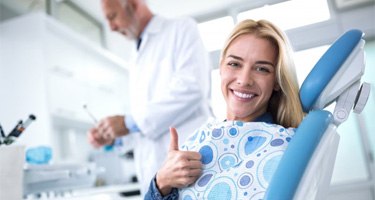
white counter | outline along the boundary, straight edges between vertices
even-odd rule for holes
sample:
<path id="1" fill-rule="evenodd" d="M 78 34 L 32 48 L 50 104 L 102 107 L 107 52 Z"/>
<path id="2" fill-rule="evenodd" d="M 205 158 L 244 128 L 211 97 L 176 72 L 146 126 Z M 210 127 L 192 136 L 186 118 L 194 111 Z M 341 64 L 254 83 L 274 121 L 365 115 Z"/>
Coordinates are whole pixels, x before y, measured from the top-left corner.
<path id="1" fill-rule="evenodd" d="M 40 196 L 36 196 L 30 195 L 25 198 L 25 200 L 63 200 L 61 199 L 68 200 L 140 200 L 142 199 L 140 195 L 125 196 L 120 193 L 124 193 L 133 194 L 139 192 L 139 188 L 140 188 L 139 184 L 130 183 L 128 184 L 119 185 L 105 186 L 90 188 L 80 189 L 62 193 L 56 193 L 50 192 L 41 194 Z"/>

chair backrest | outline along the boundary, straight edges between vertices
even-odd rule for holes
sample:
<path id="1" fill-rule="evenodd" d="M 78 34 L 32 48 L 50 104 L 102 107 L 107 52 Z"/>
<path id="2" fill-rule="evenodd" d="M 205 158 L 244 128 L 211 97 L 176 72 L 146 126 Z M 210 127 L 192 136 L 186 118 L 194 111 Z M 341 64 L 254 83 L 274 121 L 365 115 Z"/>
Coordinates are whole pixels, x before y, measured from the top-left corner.
<path id="1" fill-rule="evenodd" d="M 303 108 L 307 114 L 297 129 L 295 135 L 288 146 L 270 183 L 264 199 L 268 200 L 315 199 L 322 199 L 328 192 L 329 184 L 332 176 L 332 172 L 338 145 L 339 137 L 336 131 L 336 127 L 346 120 L 352 109 L 359 114 L 365 105 L 369 96 L 370 86 L 367 82 L 360 86 L 360 79 L 364 72 L 365 63 L 363 46 L 364 48 L 363 32 L 359 30 L 350 30 L 345 33 L 334 42 L 316 64 L 303 83 L 300 90 L 300 97 Z M 327 106 L 336 101 L 335 110 L 332 115 L 329 111 L 322 110 Z"/>

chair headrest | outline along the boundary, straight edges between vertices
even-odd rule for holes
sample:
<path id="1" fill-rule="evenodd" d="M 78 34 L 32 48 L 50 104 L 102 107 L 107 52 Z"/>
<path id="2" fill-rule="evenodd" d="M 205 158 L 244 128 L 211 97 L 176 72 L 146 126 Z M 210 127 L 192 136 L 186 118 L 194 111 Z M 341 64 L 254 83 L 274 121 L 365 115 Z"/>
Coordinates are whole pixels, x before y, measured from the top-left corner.
<path id="1" fill-rule="evenodd" d="M 319 97 L 338 71 L 340 70 L 347 59 L 358 45 L 360 42 L 364 33 L 359 30 L 354 29 L 348 31 L 338 38 L 323 55 L 315 65 L 304 81 L 300 89 L 300 97 L 303 109 L 306 112 L 312 110 Z M 327 101 L 332 101 L 332 99 L 328 99 Z"/>

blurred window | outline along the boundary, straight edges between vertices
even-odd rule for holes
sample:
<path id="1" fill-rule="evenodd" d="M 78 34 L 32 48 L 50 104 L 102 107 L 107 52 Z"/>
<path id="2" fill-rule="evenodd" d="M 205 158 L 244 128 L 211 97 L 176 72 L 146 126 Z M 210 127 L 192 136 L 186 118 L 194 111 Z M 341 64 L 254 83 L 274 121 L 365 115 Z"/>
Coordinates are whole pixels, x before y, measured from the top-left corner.
<path id="1" fill-rule="evenodd" d="M 29 13 L 36 12 L 41 12 L 39 11 L 45 12 L 46 10 L 46 0 L 26 0 L 28 1 L 22 0 L 0 0 L 0 22 L 19 16 Z"/>
<path id="2" fill-rule="evenodd" d="M 63 1 L 58 3 L 55 17 L 64 24 L 85 37 L 94 42 L 104 47 L 103 34 L 103 29 L 101 24 L 87 13 L 70 1 Z"/>
<path id="3" fill-rule="evenodd" d="M 226 17 L 217 18 L 213 20 L 206 21 L 198 24 L 198 28 L 205 46 L 208 51 L 213 51 L 217 50 L 222 49 L 223 46 L 225 41 L 229 35 L 234 26 L 233 18 L 229 16 L 224 16 Z"/>
<path id="4" fill-rule="evenodd" d="M 330 19 L 330 14 L 327 2 L 327 0 L 293 0 L 271 5 L 267 5 L 263 7 L 239 13 L 238 17 L 238 21 L 241 21 L 245 19 L 255 19 L 253 20 L 265 19 L 270 21 L 278 25 L 281 29 L 286 30 L 295 28 L 319 22 L 324 21 Z"/>

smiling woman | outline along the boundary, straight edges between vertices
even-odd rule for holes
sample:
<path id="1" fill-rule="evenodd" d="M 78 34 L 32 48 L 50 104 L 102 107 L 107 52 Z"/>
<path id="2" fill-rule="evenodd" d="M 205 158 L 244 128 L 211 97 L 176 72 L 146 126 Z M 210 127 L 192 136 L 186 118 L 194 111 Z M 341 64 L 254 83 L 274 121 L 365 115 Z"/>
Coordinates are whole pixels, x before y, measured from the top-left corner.
<path id="1" fill-rule="evenodd" d="M 261 114 L 266 112 L 268 106 L 268 102 L 274 90 L 277 91 L 280 89 L 275 80 L 275 66 L 274 62 L 276 57 L 273 44 L 266 40 L 259 39 L 252 35 L 242 35 L 232 41 L 231 47 L 227 50 L 226 55 L 221 62 L 221 68 L 220 66 L 222 80 L 221 82 L 222 92 L 227 104 L 227 118 L 234 120 L 248 121 L 252 121 Z"/>
<path id="2" fill-rule="evenodd" d="M 272 114 L 273 119 L 279 124 L 288 127 L 296 127 L 300 122 L 303 116 L 298 95 L 298 85 L 293 61 L 291 57 L 292 51 L 288 40 L 284 33 L 268 21 L 262 20 L 256 22 L 251 20 L 245 20 L 237 25 L 231 34 L 223 49 L 220 61 L 220 71 L 222 87 L 222 92 L 227 104 L 227 119 L 230 110 L 231 102 L 228 100 L 229 94 L 239 94 L 248 91 L 253 95 L 252 99 L 252 104 L 258 103 L 253 107 L 260 111 L 252 116 L 248 113 L 246 116 L 250 118 L 244 121 L 251 121 L 266 111 Z M 229 93 L 225 85 L 227 81 L 226 77 L 236 73 L 236 81 L 229 86 Z"/>
<path id="3" fill-rule="evenodd" d="M 298 86 L 290 49 L 289 43 L 283 32 L 271 23 L 267 21 L 244 20 L 235 27 L 225 45 L 221 55 L 220 64 L 221 89 L 227 106 L 225 120 L 212 120 L 201 126 L 181 147 L 181 152 L 178 147 L 178 137 L 177 132 L 174 128 L 170 129 L 171 141 L 167 159 L 152 181 L 145 199 L 204 199 L 262 199 L 274 172 L 285 150 L 294 134 L 294 127 L 298 126 L 304 115 L 299 101 Z"/>

